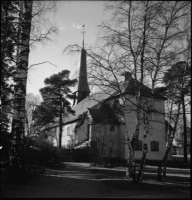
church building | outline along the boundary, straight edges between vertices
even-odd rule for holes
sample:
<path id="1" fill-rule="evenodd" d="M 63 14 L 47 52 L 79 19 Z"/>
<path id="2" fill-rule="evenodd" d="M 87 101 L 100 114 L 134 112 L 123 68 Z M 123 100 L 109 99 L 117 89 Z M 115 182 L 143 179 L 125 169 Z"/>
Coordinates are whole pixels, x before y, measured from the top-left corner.
<path id="1" fill-rule="evenodd" d="M 128 131 L 131 140 L 135 129 L 136 111 L 127 112 L 123 118 L 117 111 L 121 106 L 122 102 L 120 96 L 116 91 L 112 91 L 110 95 L 105 93 L 97 93 L 91 94 L 87 78 L 87 70 L 86 51 L 83 44 L 81 52 L 81 56 L 79 76 L 78 89 L 76 92 L 77 100 L 77 104 L 71 108 L 75 111 L 75 115 L 70 114 L 64 121 L 62 137 L 62 145 L 65 146 L 71 145 L 75 148 L 81 148 L 88 146 L 97 145 L 98 148 L 104 148 L 109 156 L 114 156 L 120 159 L 127 159 L 128 155 L 128 149 L 125 122 L 128 126 Z M 153 106 L 157 112 L 152 113 L 152 119 L 150 123 L 150 131 L 146 139 L 146 143 L 148 144 L 148 149 L 147 160 L 159 160 L 163 158 L 166 148 L 166 137 L 165 116 L 161 113 L 164 113 L 164 101 L 167 99 L 157 92 L 153 94 L 154 101 Z M 122 84 L 124 95 L 136 103 L 136 99 L 134 85 L 139 82 L 133 78 L 129 72 L 124 73 L 125 80 Z M 140 159 L 142 155 L 142 149 L 144 126 L 141 122 L 138 141 L 135 145 L 135 158 Z M 151 99 L 152 95 L 152 90 L 148 87 L 142 84 L 141 89 L 141 94 L 147 99 Z M 132 104 L 128 101 L 126 104 L 126 108 L 134 110 Z"/>

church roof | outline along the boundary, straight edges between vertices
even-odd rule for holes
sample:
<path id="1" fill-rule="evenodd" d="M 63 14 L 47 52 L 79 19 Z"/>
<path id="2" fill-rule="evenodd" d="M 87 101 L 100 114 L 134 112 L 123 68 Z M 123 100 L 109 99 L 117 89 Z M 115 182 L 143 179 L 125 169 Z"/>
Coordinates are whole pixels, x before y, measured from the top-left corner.
<path id="1" fill-rule="evenodd" d="M 117 118 L 109 104 L 103 104 L 99 107 L 101 108 L 94 108 L 95 106 L 92 108 L 88 108 L 90 114 L 93 120 L 93 123 L 102 123 L 115 124 L 119 124 L 119 122 Z"/>
<path id="2" fill-rule="evenodd" d="M 64 123 L 69 123 L 67 122 L 78 120 L 76 119 L 81 118 L 82 114 L 87 111 L 88 108 L 91 108 L 100 102 L 101 102 L 106 99 L 106 98 L 110 96 L 108 94 L 98 93 L 97 94 L 93 94 L 87 97 L 80 102 L 76 105 L 73 107 L 71 108 L 75 111 L 75 115 L 69 114 L 67 118 L 64 121 Z"/>
<path id="3" fill-rule="evenodd" d="M 115 97 L 119 95 L 118 91 L 116 91 L 110 88 L 106 93 L 102 92 L 93 94 L 87 97 L 81 101 L 76 105 L 72 108 L 75 112 L 75 115 L 69 114 L 69 116 L 65 119 L 64 120 L 64 125 L 66 122 L 66 124 L 79 120 L 77 119 L 82 120 L 82 114 L 86 112 L 87 110 L 88 109 L 95 120 L 98 121 L 99 121 L 102 115 L 103 118 L 103 112 L 107 112 L 108 111 L 112 116 L 112 112 L 115 115 L 113 112 L 113 110 L 107 106 L 106 105 L 107 108 L 103 110 L 98 107 L 96 109 L 96 105 L 109 99 L 113 97 Z M 122 92 L 135 95 L 136 88 L 136 84 L 139 84 L 139 82 L 132 78 L 127 81 L 123 82 L 121 86 L 120 87 Z M 143 96 L 152 97 L 152 94 L 151 89 L 143 84 L 141 86 L 141 93 Z M 156 92 L 155 92 L 153 96 L 155 98 L 159 99 L 166 100 L 166 98 Z M 114 122 L 115 121 L 117 120 L 113 118 Z M 107 116 L 104 117 L 108 117 L 108 114 Z M 100 118 L 99 116 L 100 114 Z"/>
<path id="4" fill-rule="evenodd" d="M 136 91 L 138 90 L 138 85 L 140 84 L 139 81 L 136 80 L 132 78 L 130 78 L 128 82 L 128 84 L 123 83 L 121 87 L 121 91 L 124 93 L 133 94 L 131 95 L 136 95 Z M 143 84 L 141 84 L 141 95 L 145 96 L 146 97 L 152 97 L 152 96 L 157 99 L 167 100 L 166 99 L 166 98 L 157 92 L 154 92 L 153 96 L 152 94 L 152 90 L 150 88 Z M 118 95 L 118 91 L 117 90 L 114 94 L 114 96 L 117 96 Z"/>

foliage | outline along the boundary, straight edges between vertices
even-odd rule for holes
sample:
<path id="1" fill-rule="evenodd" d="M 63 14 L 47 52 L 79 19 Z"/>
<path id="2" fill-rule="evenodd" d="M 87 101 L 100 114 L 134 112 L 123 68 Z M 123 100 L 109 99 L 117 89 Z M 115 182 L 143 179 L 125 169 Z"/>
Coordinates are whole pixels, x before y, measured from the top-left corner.
<path id="1" fill-rule="evenodd" d="M 30 147 L 31 146 L 31 153 L 30 157 L 33 157 L 34 159 L 38 159 L 39 155 L 42 160 L 43 160 L 43 164 L 46 165 L 48 165 L 48 163 L 53 161 L 54 163 L 58 163 L 60 160 L 61 156 L 61 150 L 58 148 L 53 146 L 50 142 L 43 140 L 36 139 L 34 140 L 30 140 L 28 146 Z M 39 152 L 38 150 L 39 148 Z"/>
<path id="2" fill-rule="evenodd" d="M 163 78 L 163 83 L 168 87 L 166 88 L 170 90 L 173 89 L 175 90 L 175 96 L 179 96 L 181 91 L 181 84 L 183 84 L 183 86 L 184 90 L 182 91 L 184 95 L 184 96 L 189 95 L 190 95 L 191 91 L 190 92 L 191 86 L 191 68 L 186 61 L 180 61 L 173 65 L 166 71 Z"/>
<path id="3" fill-rule="evenodd" d="M 43 99 L 43 102 L 39 105 L 37 107 L 33 113 L 34 125 L 35 126 L 45 126 L 51 123 L 52 123 L 56 122 L 59 117 L 60 133 L 60 137 L 59 142 L 60 140 L 60 147 L 61 145 L 61 136 L 62 132 L 61 128 L 62 124 L 62 118 L 63 116 L 67 116 L 69 113 L 74 114 L 74 112 L 71 107 L 70 102 L 66 99 L 69 98 L 69 94 L 71 93 L 70 87 L 72 87 L 76 84 L 77 80 L 76 79 L 70 80 L 69 77 L 70 71 L 66 70 L 64 70 L 56 74 L 54 74 L 48 78 L 45 79 L 45 87 L 40 89 L 41 94 Z"/>
<path id="4" fill-rule="evenodd" d="M 32 133 L 33 129 L 32 124 L 33 126 L 32 116 L 33 112 L 38 104 L 40 104 L 41 100 L 39 95 L 35 95 L 32 93 L 27 93 L 26 98 L 26 122 L 27 136 L 29 137 Z"/>
<path id="5" fill-rule="evenodd" d="M 71 110 L 70 102 L 66 99 L 67 95 L 67 94 L 71 92 L 69 88 L 69 87 L 74 85 L 76 82 L 76 80 L 72 80 L 68 79 L 69 73 L 71 73 L 67 70 L 63 70 L 57 74 L 52 75 L 50 78 L 46 78 L 45 81 L 46 86 L 45 87 L 40 89 L 41 94 L 43 99 L 43 101 L 35 110 L 33 114 L 33 119 L 35 120 L 35 124 L 40 124 L 45 125 L 54 122 L 56 117 L 59 117 L 60 113 L 60 96 L 63 96 L 61 97 L 62 103 L 62 113 L 65 114 L 69 113 L 73 113 L 72 108 Z"/>
<path id="6" fill-rule="evenodd" d="M 75 161 L 78 162 L 89 162 L 90 160 L 90 148 L 88 147 L 83 147 L 85 148 L 73 149 L 73 153 L 75 156 Z"/>

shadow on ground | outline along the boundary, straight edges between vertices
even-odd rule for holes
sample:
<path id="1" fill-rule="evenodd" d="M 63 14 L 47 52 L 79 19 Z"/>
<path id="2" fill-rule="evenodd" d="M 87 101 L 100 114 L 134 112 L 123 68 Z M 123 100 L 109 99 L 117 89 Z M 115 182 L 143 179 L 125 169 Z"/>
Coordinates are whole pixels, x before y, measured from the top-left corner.
<path id="1" fill-rule="evenodd" d="M 60 170 L 46 170 L 45 174 L 36 176 L 29 180 L 28 184 L 24 185 L 9 185 L 2 182 L 1 187 L 1 198 L 69 198 L 73 198 L 80 197 L 78 198 L 95 197 L 105 197 L 112 198 L 116 197 L 137 198 L 180 198 L 178 199 L 190 198 L 190 189 L 182 187 L 181 186 L 160 184 L 153 181 L 150 183 L 145 182 L 141 184 L 132 184 L 129 180 L 125 179 L 125 172 L 123 171 L 92 169 L 87 165 L 81 164 L 72 164 L 68 163 L 64 169 Z M 7 170 L 2 171 L 1 169 L 3 175 Z"/>

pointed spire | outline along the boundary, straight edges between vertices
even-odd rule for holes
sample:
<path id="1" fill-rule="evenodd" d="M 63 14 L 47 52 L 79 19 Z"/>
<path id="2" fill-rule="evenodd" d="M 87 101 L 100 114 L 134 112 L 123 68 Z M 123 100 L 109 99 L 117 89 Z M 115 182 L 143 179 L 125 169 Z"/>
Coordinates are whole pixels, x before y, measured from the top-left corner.
<path id="1" fill-rule="evenodd" d="M 82 47 L 84 50 L 84 34 L 86 34 L 85 29 L 84 31 L 85 23 L 83 26 L 82 24 L 83 30 L 81 33 L 83 34 L 83 43 Z"/>
<path id="2" fill-rule="evenodd" d="M 86 50 L 84 48 L 84 33 L 85 35 L 84 26 L 86 25 L 83 25 L 83 32 L 82 30 L 83 38 L 83 44 L 81 52 L 81 58 L 80 65 L 79 78 L 78 89 L 77 93 L 78 91 L 77 103 L 78 103 L 88 96 L 89 96 L 90 91 L 87 78 L 87 69 L 86 54 Z"/>

